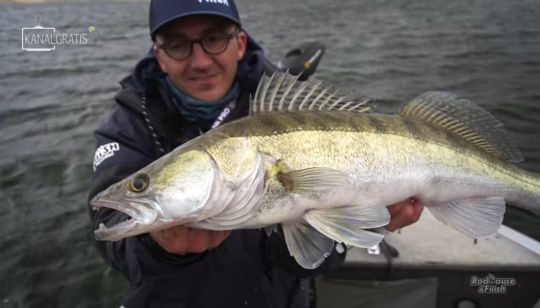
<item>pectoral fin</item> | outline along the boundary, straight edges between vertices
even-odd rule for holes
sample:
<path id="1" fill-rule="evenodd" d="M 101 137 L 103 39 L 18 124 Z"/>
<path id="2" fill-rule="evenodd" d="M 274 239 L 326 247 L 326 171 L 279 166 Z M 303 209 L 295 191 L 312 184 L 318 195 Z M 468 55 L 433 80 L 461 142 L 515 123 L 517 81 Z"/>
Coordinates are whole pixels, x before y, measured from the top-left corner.
<path id="1" fill-rule="evenodd" d="M 429 206 L 430 211 L 436 218 L 444 223 L 449 225 L 468 236 L 472 238 L 480 238 L 489 236 L 495 234 L 498 230 L 502 222 L 505 210 L 505 202 L 503 198 L 499 197 L 490 197 L 486 198 L 479 198 L 459 200 L 455 200 L 444 204 L 440 204 Z"/>
<path id="2" fill-rule="evenodd" d="M 364 230 L 366 228 L 374 228 L 383 226 L 389 223 L 390 217 L 387 209 L 382 206 L 372 205 L 370 206 L 352 206 L 339 208 L 319 210 L 312 210 L 304 215 L 304 219 L 318 231 L 333 240 L 354 246 L 367 248 L 375 245 L 382 241 L 384 236 L 377 233 Z"/>
<path id="3" fill-rule="evenodd" d="M 316 230 L 311 226 L 304 222 L 300 222 L 296 223 L 288 223 L 282 225 L 286 243 L 290 253 L 301 266 L 307 269 L 314 269 L 320 266 L 331 252 L 334 246 L 334 241 L 328 238 Z"/>
<path id="4" fill-rule="evenodd" d="M 280 172 L 276 175 L 278 180 L 282 183 L 287 191 L 298 193 L 307 192 L 322 192 L 350 185 L 348 175 L 338 170 L 327 168 L 314 167 L 305 169 L 286 172 Z"/>

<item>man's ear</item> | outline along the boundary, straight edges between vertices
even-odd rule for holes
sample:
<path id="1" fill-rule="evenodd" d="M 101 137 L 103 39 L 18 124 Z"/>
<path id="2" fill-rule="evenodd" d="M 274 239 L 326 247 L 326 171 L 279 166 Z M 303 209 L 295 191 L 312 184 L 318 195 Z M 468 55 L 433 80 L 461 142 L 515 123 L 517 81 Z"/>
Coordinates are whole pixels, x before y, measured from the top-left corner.
<path id="1" fill-rule="evenodd" d="M 243 57 L 245 53 L 247 46 L 247 35 L 245 32 L 241 31 L 240 31 L 237 38 L 238 48 L 238 61 L 240 61 Z"/>
<path id="2" fill-rule="evenodd" d="M 158 63 L 161 69 L 164 73 L 167 73 L 167 69 L 163 58 L 166 56 L 161 48 L 159 48 L 154 44 L 152 48 L 152 51 L 157 60 Z"/>

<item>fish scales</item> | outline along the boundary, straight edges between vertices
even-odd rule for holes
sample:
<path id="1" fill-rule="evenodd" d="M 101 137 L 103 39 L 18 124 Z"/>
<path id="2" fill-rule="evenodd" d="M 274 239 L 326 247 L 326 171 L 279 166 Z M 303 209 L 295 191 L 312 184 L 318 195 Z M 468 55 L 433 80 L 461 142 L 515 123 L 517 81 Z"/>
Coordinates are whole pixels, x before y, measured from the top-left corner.
<path id="1" fill-rule="evenodd" d="M 495 234 L 502 222 L 506 202 L 540 214 L 540 177 L 509 163 L 520 161 L 522 156 L 501 128 L 502 124 L 486 111 L 468 101 L 446 92 L 426 92 L 404 106 L 398 114 L 366 113 L 365 101 L 350 100 L 316 81 L 301 83 L 294 77 L 279 74 L 262 79 L 253 102 L 250 116 L 223 125 L 179 147 L 133 175 L 113 185 L 95 197 L 91 202 L 94 208 L 108 207 L 126 213 L 131 219 L 114 226 L 101 225 L 95 233 L 99 239 L 113 240 L 179 225 L 216 230 L 270 227 L 280 223 L 290 254 L 305 268 L 317 268 L 338 241 L 357 247 L 371 247 L 382 240 L 383 235 L 365 230 L 385 226 L 391 217 L 385 207 L 414 196 L 438 219 L 474 239 Z"/>
<path id="2" fill-rule="evenodd" d="M 215 133 L 232 138 L 238 137 L 251 139 L 258 145 L 261 151 L 285 160 L 291 169 L 299 169 L 315 166 L 331 167 L 348 172 L 358 185 L 365 183 L 357 177 L 375 179 L 380 173 L 394 180 L 387 185 L 398 185 L 402 181 L 410 180 L 407 176 L 412 173 L 419 174 L 418 161 L 425 166 L 425 174 L 434 174 L 430 180 L 444 185 L 444 179 L 464 178 L 463 185 L 482 185 L 485 181 L 484 176 L 494 179 L 493 184 L 502 183 L 492 189 L 504 187 L 540 194 L 538 176 L 523 171 L 499 158 L 482 151 L 454 135 L 427 124 L 416 123 L 394 115 L 368 114 L 355 114 L 327 111 L 313 111 L 298 113 L 263 113 L 237 121 L 231 125 L 217 129 Z M 218 143 L 213 146 L 218 148 L 223 145 Z M 405 170 L 412 166 L 415 170 Z M 525 183 L 525 188 L 519 188 Z"/>

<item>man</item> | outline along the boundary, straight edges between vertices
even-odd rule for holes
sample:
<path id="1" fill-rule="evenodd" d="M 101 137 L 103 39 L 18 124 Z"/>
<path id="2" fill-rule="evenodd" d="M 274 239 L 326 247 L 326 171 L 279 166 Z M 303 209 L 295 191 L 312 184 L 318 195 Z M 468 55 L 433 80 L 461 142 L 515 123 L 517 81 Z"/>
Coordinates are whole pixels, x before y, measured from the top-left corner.
<path id="1" fill-rule="evenodd" d="M 199 0 L 152 0 L 150 6 L 150 31 L 154 44 L 152 53 L 138 63 L 133 73 L 121 82 L 123 88 L 116 97 L 118 109 L 96 133 L 98 144 L 94 161 L 94 174 L 90 198 L 110 185 L 124 178 L 180 145 L 218 125 L 248 115 L 249 95 L 254 92 L 266 65 L 262 50 L 243 30 L 236 7 L 232 0 L 203 1 Z M 337 248 L 316 271 L 301 268 L 289 254 L 281 234 L 275 233 L 270 236 L 259 230 L 214 231 L 193 229 L 185 226 L 176 227 L 115 242 L 96 242 L 99 252 L 112 267 L 125 273 L 131 284 L 131 291 L 124 301 L 124 307 L 308 307 L 311 281 L 308 277 L 327 272 L 341 265 L 346 254 Z M 392 231 L 416 221 L 422 209 L 422 205 L 403 202 L 389 208 L 393 218 L 387 228 Z M 101 223 L 110 226 L 126 219 L 125 214 L 106 208 L 91 213 L 94 230 Z"/>

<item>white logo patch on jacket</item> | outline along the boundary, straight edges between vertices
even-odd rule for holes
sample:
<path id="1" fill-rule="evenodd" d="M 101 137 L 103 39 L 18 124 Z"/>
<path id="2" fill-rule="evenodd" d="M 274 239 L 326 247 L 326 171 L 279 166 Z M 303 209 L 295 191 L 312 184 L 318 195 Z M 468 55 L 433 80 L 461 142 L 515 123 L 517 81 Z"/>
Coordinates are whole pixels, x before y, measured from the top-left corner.
<path id="1" fill-rule="evenodd" d="M 95 173 L 97 167 L 105 160 L 115 155 L 113 154 L 121 148 L 117 142 L 113 142 L 111 143 L 105 144 L 100 146 L 96 149 L 94 157 L 93 168 L 93 169 Z"/>

